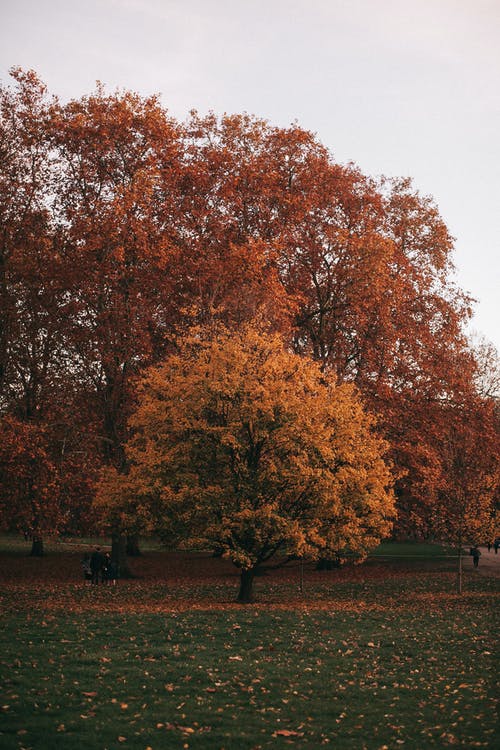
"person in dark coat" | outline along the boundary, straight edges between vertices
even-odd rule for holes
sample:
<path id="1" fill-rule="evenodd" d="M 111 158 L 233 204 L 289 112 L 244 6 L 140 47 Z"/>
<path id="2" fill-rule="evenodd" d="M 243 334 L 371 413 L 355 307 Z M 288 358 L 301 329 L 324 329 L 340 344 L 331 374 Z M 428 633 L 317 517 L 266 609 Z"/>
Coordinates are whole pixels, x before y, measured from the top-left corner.
<path id="1" fill-rule="evenodd" d="M 91 575 L 91 579 L 93 584 L 99 584 L 99 578 L 104 562 L 104 557 L 100 549 L 100 547 L 96 547 L 91 556 L 90 561 Z"/>
<path id="2" fill-rule="evenodd" d="M 109 581 L 109 572 L 111 561 L 110 555 L 107 551 L 103 556 L 103 561 L 101 571 L 101 578 L 102 582 L 107 584 Z"/>
<path id="3" fill-rule="evenodd" d="M 479 558 L 481 554 L 479 547 L 475 546 L 471 549 L 470 554 L 472 555 L 473 559 L 473 564 L 474 568 L 478 568 Z"/>

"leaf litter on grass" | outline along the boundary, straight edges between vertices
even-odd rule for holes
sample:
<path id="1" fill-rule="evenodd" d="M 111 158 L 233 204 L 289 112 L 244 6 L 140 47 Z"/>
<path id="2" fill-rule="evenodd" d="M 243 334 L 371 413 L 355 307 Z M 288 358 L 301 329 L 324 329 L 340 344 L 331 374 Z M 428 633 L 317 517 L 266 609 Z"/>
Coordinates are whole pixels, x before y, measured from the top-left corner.
<path id="1" fill-rule="evenodd" d="M 495 642 L 492 623 L 498 592 L 495 582 L 470 578 L 468 592 L 462 598 L 453 593 L 453 573 L 409 572 L 384 579 L 377 566 L 361 575 L 361 568 L 316 578 L 310 571 L 304 596 L 300 596 L 292 572 L 258 579 L 258 603 L 244 608 L 233 602 L 237 580 L 233 572 L 196 578 L 184 574 L 168 582 L 157 577 L 120 582 L 116 588 L 92 588 L 59 577 L 46 583 L 27 577 L 2 585 L 4 610 L 0 657 L 3 689 L 1 743 L 6 749 L 32 746 L 37 737 L 36 750 L 54 749 L 54 738 L 67 739 L 72 748 L 181 747 L 221 750 L 274 747 L 279 743 L 313 748 L 330 744 L 348 748 L 359 748 L 488 747 L 492 737 L 496 704 L 492 656 Z"/>
<path id="2" fill-rule="evenodd" d="M 242 609 L 229 612 L 185 612 L 162 615 L 89 615 L 85 623 L 69 614 L 45 617 L 16 617 L 25 659 L 12 659 L 7 665 L 11 680 L 21 680 L 26 697 L 25 710 L 64 704 L 74 709 L 57 723 L 70 732 L 86 735 L 88 721 L 97 722 L 101 728 L 112 722 L 128 729 L 120 735 L 128 738 L 145 727 L 182 737 L 190 727 L 191 743 L 204 736 L 202 747 L 223 747 L 225 731 L 245 748 L 257 737 L 264 748 L 273 737 L 302 742 L 304 747 L 341 739 L 345 747 L 363 746 L 363 737 L 373 736 L 373 748 L 403 740 L 406 747 L 424 747 L 424 743 L 452 744 L 452 736 L 460 742 L 480 743 L 461 746 L 487 746 L 493 706 L 488 690 L 491 638 L 486 611 L 470 622 L 464 622 L 459 611 L 451 618 L 449 611 L 419 615 L 408 612 L 368 613 Z M 44 676 L 49 678 L 51 693 L 39 695 Z M 30 686 L 34 662 L 43 679 Z M 380 726 L 381 715 L 387 722 L 387 729 Z M 206 744 L 209 734 L 215 744 Z M 22 695 L 18 687 L 12 694 Z"/>

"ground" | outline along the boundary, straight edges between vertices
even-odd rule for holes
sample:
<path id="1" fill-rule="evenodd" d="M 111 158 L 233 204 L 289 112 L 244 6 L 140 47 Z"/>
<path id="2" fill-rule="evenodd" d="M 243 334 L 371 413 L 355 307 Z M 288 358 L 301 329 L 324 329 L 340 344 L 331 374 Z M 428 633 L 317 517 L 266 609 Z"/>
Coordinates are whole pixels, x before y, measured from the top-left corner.
<path id="1" fill-rule="evenodd" d="M 487 546 L 480 547 L 481 555 L 477 571 L 481 574 L 491 576 L 500 577 L 500 551 L 495 554 L 493 546 L 489 552 L 487 548 Z M 472 567 L 472 558 L 465 558 L 466 561 L 465 565 L 466 569 Z"/>
<path id="2" fill-rule="evenodd" d="M 49 555 L 41 560 L 28 557 L 24 544 L 2 545 L 0 538 L 0 604 L 2 615 L 0 634 L 0 745 L 3 750 L 230 750 L 260 750 L 290 746 L 307 750 L 329 745 L 340 750 L 424 750 L 428 748 L 495 748 L 497 700 L 494 656 L 497 639 L 495 616 L 498 606 L 500 556 L 483 549 L 479 570 L 473 570 L 471 557 L 464 557 L 464 594 L 456 593 L 456 560 L 431 547 L 384 547 L 364 565 L 317 573 L 311 564 L 269 571 L 256 581 L 256 603 L 237 605 L 238 570 L 205 552 L 164 552 L 152 547 L 131 563 L 136 577 L 113 586 L 90 586 L 82 580 L 80 559 L 90 543 L 49 544 Z"/>

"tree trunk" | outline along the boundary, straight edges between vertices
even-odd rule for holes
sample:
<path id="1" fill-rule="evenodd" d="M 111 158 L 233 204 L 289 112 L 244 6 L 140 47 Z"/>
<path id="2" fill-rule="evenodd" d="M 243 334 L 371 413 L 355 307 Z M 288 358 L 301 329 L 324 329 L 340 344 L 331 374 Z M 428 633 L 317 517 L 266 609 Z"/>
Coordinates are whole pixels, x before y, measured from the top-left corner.
<path id="1" fill-rule="evenodd" d="M 462 547 L 460 544 L 458 554 L 458 594 L 462 594 L 463 567 L 462 560 Z"/>
<path id="2" fill-rule="evenodd" d="M 139 545 L 139 535 L 127 535 L 126 540 L 126 552 L 127 556 L 136 557 L 141 556 L 141 551 Z"/>
<path id="3" fill-rule="evenodd" d="M 315 568 L 317 571 L 330 570 L 336 569 L 341 567 L 341 559 L 337 556 L 334 558 L 320 558 L 317 563 Z"/>
<path id="4" fill-rule="evenodd" d="M 462 593 L 463 575 L 462 552 L 462 530 L 460 527 L 458 537 L 458 576 L 457 583 L 458 593 L 460 594 Z"/>
<path id="5" fill-rule="evenodd" d="M 44 556 L 43 538 L 37 536 L 33 536 L 32 541 L 32 545 L 31 549 L 30 556 L 40 557 Z"/>
<path id="6" fill-rule="evenodd" d="M 112 541 L 111 558 L 116 568 L 118 578 L 131 578 L 133 577 L 128 565 L 126 553 L 126 536 L 117 532 L 112 534 Z"/>
<path id="7" fill-rule="evenodd" d="M 238 595 L 237 601 L 243 603 L 248 603 L 252 601 L 252 595 L 253 581 L 255 573 L 255 569 L 250 569 L 248 570 L 242 570 L 241 573 L 239 594 Z"/>

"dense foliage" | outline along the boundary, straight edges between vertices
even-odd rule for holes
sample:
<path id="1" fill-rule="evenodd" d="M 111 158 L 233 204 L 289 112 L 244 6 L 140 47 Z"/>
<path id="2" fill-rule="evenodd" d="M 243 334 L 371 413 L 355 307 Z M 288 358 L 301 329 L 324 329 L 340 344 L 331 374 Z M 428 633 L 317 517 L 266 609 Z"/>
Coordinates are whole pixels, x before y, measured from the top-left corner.
<path id="1" fill-rule="evenodd" d="M 429 534 L 450 479 L 449 442 L 450 424 L 466 423 L 479 443 L 487 420 L 488 483 L 498 487 L 497 432 L 494 409 L 484 408 L 493 396 L 479 386 L 478 361 L 463 334 L 471 302 L 452 282 L 452 240 L 433 202 L 419 195 L 408 180 L 372 180 L 351 164 L 341 166 L 313 135 L 296 126 L 279 128 L 247 115 L 192 117 L 183 124 L 171 118 L 155 97 L 144 98 L 129 92 L 109 94 L 101 86 L 91 95 L 65 104 L 49 96 L 35 73 L 13 70 L 14 88 L 0 88 L 0 417 L 4 436 L 0 467 L 3 490 L 0 510 L 2 527 L 27 526 L 34 535 L 100 521 L 91 504 L 95 474 L 102 465 L 127 473 L 126 445 L 139 375 L 177 350 L 193 327 L 221 325 L 235 331 L 249 321 L 279 333 L 289 350 L 317 361 L 329 379 L 356 385 L 367 410 L 377 416 L 378 428 L 389 445 L 397 482 L 399 532 Z M 497 489 L 478 497 L 488 517 Z M 456 420 L 455 415 L 462 410 L 482 414 L 481 420 Z M 113 508 L 113 532 L 123 532 L 122 515 Z"/>
<path id="2" fill-rule="evenodd" d="M 243 570 L 239 599 L 250 600 L 253 575 L 261 564 L 280 552 L 307 558 L 338 555 L 347 550 L 362 557 L 390 532 L 394 513 L 391 474 L 382 457 L 386 447 L 376 435 L 351 385 L 332 386 L 315 362 L 286 351 L 279 337 L 266 335 L 247 327 L 235 333 L 223 332 L 206 342 L 196 336 L 181 351 L 147 373 L 139 393 L 139 407 L 131 422 L 135 434 L 128 444 L 129 472 L 126 476 L 111 468 L 101 485 L 99 498 L 104 507 L 123 507 L 125 497 L 135 509 L 134 518 L 149 511 L 153 527 L 172 542 L 189 539 L 193 544 L 218 550 Z"/>

